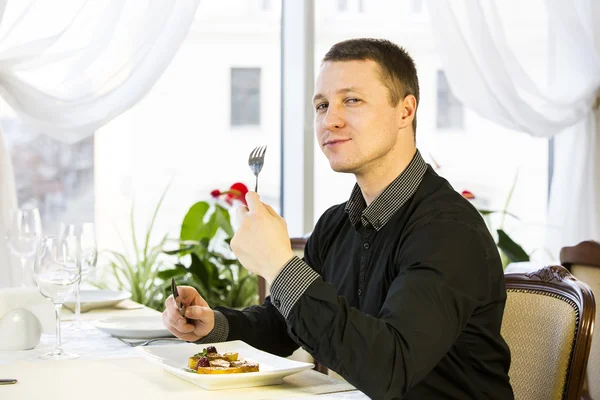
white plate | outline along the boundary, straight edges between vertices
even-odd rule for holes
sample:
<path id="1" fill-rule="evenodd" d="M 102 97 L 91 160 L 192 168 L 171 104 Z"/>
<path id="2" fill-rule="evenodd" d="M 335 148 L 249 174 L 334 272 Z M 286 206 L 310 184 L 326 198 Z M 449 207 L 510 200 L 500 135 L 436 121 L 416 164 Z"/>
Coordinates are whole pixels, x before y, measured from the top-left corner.
<path id="1" fill-rule="evenodd" d="M 124 291 L 96 290 L 82 290 L 80 293 L 80 302 L 82 311 L 91 309 L 102 308 L 107 308 L 115 305 L 124 300 L 131 298 L 131 293 Z M 71 309 L 75 309 L 75 298 L 73 297 L 68 299 L 64 304 Z"/>
<path id="2" fill-rule="evenodd" d="M 121 338 L 138 339 L 147 339 L 173 336 L 164 326 L 162 319 L 162 315 L 154 316 L 120 317 L 114 317 L 98 321 L 93 324 L 97 329 Z"/>
<path id="3" fill-rule="evenodd" d="M 226 342 L 210 344 L 196 344 L 192 343 L 162 346 L 142 347 L 136 348 L 145 358 L 162 366 L 166 371 L 182 379 L 208 390 L 216 390 L 282 384 L 283 377 L 315 367 L 312 363 L 299 362 L 276 356 L 257 349 L 241 341 Z M 218 352 L 222 353 L 229 352 L 237 352 L 241 358 L 259 362 L 259 372 L 215 375 L 207 374 L 196 374 L 185 370 L 188 364 L 188 358 L 201 351 L 211 345 L 215 346 Z"/>

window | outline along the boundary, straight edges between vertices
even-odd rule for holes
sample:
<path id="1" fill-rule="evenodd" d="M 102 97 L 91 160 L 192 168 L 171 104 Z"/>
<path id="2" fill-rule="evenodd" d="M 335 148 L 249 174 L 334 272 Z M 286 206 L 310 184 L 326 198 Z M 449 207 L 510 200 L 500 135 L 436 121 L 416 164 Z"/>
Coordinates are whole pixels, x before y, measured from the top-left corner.
<path id="1" fill-rule="evenodd" d="M 64 143 L 33 130 L 19 120 L 6 103 L 1 102 L 0 126 L 10 152 L 15 176 L 18 203 L 20 207 L 38 207 L 43 220 L 42 229 L 47 234 L 58 233 L 60 222 L 67 221 L 80 224 L 94 221 L 94 138 L 90 137 L 73 144 Z"/>
<path id="2" fill-rule="evenodd" d="M 453 94 L 450 88 L 446 77 L 444 71 L 437 71 L 437 129 L 464 129 L 464 113 L 463 106 Z"/>
<path id="3" fill-rule="evenodd" d="M 544 246 L 548 184 L 548 140 L 507 129 L 481 117 L 460 103 L 451 92 L 445 75 L 441 70 L 442 62 L 438 53 L 425 3 L 417 0 L 381 0 L 376 2 L 368 2 L 369 10 L 355 23 L 349 24 L 346 20 L 332 18 L 339 11 L 335 8 L 315 7 L 315 26 L 314 60 L 317 73 L 321 59 L 333 44 L 346 39 L 360 37 L 376 37 L 388 39 L 403 47 L 413 56 L 418 70 L 421 97 L 418 112 L 417 146 L 427 162 L 434 167 L 438 166 L 437 172 L 449 181 L 457 191 L 469 190 L 476 196 L 475 205 L 501 211 L 505 207 L 511 187 L 516 184 L 507 210 L 520 219 L 507 217 L 504 222 L 499 214 L 490 216 L 490 225 L 494 230 L 502 224 L 507 233 L 529 253 L 535 262 L 548 262 Z M 355 182 L 354 175 L 333 172 L 319 145 L 314 143 L 314 222 L 330 207 L 347 200 Z M 543 65 L 547 57 L 543 52 L 530 52 L 531 47 L 543 48 L 544 38 L 531 34 L 532 18 L 525 15 L 512 21 L 522 27 L 513 38 L 520 62 Z M 454 134 L 439 134 L 438 129 L 452 129 Z M 536 26 L 536 32 L 549 32 Z M 352 9 L 352 0 L 348 0 L 348 10 Z M 558 255 L 549 258 L 556 259 Z"/>
<path id="4" fill-rule="evenodd" d="M 153 229 L 153 244 L 166 234 L 171 238 L 177 238 L 186 212 L 196 201 L 209 200 L 212 189 L 227 190 L 234 182 L 241 182 L 254 189 L 254 176 L 248 166 L 248 155 L 256 145 L 269 145 L 259 182 L 259 192 L 263 200 L 279 211 L 280 199 L 280 72 L 281 0 L 270 0 L 270 12 L 256 12 L 258 7 L 248 7 L 248 0 L 214 0 L 201 2 L 190 32 L 166 70 L 148 94 L 137 104 L 99 130 L 96 135 L 95 164 L 96 222 L 98 247 L 119 250 L 124 249 L 118 234 L 124 238 L 125 245 L 130 246 L 131 236 L 128 218 L 132 204 L 138 237 L 142 237 L 162 192 L 169 186 Z M 230 134 L 248 123 L 252 128 L 240 134 Z M 272 111 L 261 115 L 263 109 Z"/>
<path id="5" fill-rule="evenodd" d="M 260 68 L 231 68 L 231 125 L 234 126 L 260 125 L 260 92 L 261 72 Z"/>

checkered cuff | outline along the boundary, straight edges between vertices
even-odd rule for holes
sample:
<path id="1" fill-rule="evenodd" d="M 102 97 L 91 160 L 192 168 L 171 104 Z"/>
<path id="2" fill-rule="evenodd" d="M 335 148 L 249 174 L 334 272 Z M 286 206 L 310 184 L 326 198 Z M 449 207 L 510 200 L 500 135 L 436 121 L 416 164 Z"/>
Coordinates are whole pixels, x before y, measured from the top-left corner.
<path id="1" fill-rule="evenodd" d="M 301 259 L 297 257 L 293 257 L 284 267 L 274 279 L 270 289 L 271 297 L 271 302 L 286 319 L 294 305 L 307 289 L 320 275 Z"/>
<path id="2" fill-rule="evenodd" d="M 215 324 L 213 330 L 209 334 L 194 343 L 200 344 L 207 343 L 217 343 L 226 341 L 228 337 L 229 331 L 229 323 L 226 316 L 220 312 L 215 310 L 214 313 L 214 320 Z"/>

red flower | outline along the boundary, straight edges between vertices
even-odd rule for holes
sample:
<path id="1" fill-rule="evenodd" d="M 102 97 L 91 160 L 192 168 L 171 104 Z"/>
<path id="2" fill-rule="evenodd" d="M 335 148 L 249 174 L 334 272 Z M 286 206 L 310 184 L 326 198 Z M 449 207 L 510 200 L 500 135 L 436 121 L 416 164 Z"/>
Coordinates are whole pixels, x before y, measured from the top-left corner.
<path id="1" fill-rule="evenodd" d="M 463 190 L 462 193 L 461 193 L 464 198 L 468 200 L 473 200 L 475 199 L 475 195 L 471 192 L 467 190 Z"/>
<path id="2" fill-rule="evenodd" d="M 238 200 L 247 206 L 246 202 L 245 197 L 248 192 L 247 186 L 243 183 L 237 182 L 232 185 L 229 190 L 221 192 L 220 190 L 216 189 L 210 193 L 213 198 L 218 198 L 221 196 L 225 196 L 224 200 L 229 206 L 233 205 L 233 200 Z"/>
<path id="3" fill-rule="evenodd" d="M 245 197 L 249 190 L 245 184 L 238 182 L 233 184 L 228 192 L 226 201 L 231 204 L 233 200 L 237 200 L 241 201 L 244 205 L 248 206 L 247 205 Z"/>

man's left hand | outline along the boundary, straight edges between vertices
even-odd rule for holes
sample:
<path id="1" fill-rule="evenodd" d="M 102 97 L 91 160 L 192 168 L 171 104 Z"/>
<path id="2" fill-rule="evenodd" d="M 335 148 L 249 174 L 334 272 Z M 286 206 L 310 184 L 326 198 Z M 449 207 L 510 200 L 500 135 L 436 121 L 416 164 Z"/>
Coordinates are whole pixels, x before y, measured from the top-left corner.
<path id="1" fill-rule="evenodd" d="M 249 270 L 263 277 L 270 284 L 284 266 L 294 255 L 292 250 L 286 222 L 269 205 L 262 203 L 257 193 L 249 191 L 246 195 L 247 207 L 242 206 L 237 209 L 237 216 L 240 226 L 231 241 L 231 248 L 243 266 Z"/>

